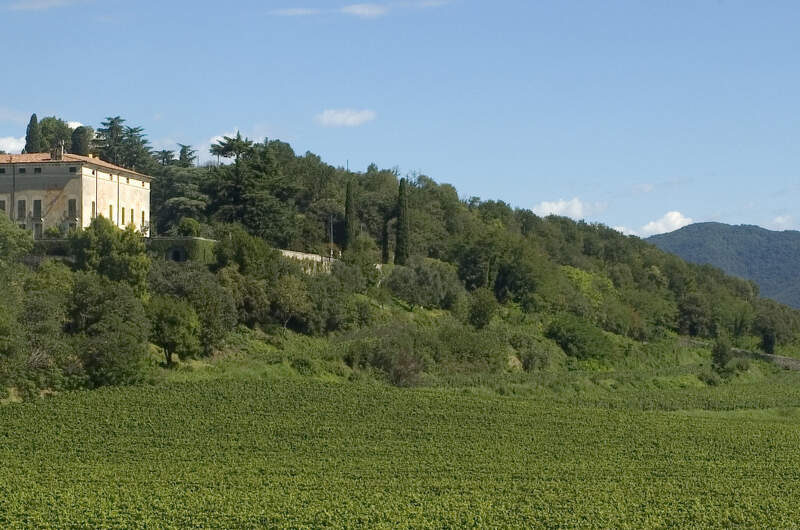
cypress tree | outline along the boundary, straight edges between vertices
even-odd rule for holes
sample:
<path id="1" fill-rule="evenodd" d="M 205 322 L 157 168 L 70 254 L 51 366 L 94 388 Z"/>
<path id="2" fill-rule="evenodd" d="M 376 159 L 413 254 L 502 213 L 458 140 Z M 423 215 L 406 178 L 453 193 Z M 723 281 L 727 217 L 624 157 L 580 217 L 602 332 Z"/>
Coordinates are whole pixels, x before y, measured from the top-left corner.
<path id="1" fill-rule="evenodd" d="M 90 150 L 92 138 L 94 134 L 93 131 L 90 127 L 80 126 L 73 131 L 71 138 L 71 142 L 70 153 L 84 156 L 88 156 Z"/>
<path id="2" fill-rule="evenodd" d="M 37 153 L 41 151 L 42 147 L 42 142 L 41 131 L 36 114 L 32 114 L 32 115 L 26 131 L 26 142 L 24 150 L 25 153 Z"/>
<path id="3" fill-rule="evenodd" d="M 404 178 L 400 180 L 398 198 L 397 210 L 398 214 L 397 221 L 397 229 L 395 255 L 395 264 L 401 265 L 405 265 L 409 256 L 409 230 L 410 232 L 407 199 L 407 179 Z"/>
<path id="4" fill-rule="evenodd" d="M 355 209 L 355 204 L 353 194 L 352 181 L 348 181 L 346 188 L 345 213 L 345 234 L 344 249 L 347 250 L 354 244 L 357 236 L 357 219 Z"/>

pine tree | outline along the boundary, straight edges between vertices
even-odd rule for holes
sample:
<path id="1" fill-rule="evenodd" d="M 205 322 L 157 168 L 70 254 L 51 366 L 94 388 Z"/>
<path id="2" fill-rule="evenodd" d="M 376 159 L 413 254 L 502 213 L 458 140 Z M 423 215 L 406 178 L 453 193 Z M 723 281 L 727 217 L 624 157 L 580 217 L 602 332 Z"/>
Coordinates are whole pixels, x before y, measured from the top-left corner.
<path id="1" fill-rule="evenodd" d="M 193 149 L 191 145 L 183 144 L 178 143 L 179 149 L 178 165 L 181 167 L 192 167 L 197 157 L 196 155 L 197 151 Z"/>
<path id="2" fill-rule="evenodd" d="M 397 212 L 397 229 L 395 255 L 395 264 L 404 265 L 407 263 L 409 255 L 409 232 L 410 230 L 409 221 L 407 199 L 407 179 L 404 178 L 400 180 L 398 197 Z"/>
<path id="3" fill-rule="evenodd" d="M 347 250 L 353 245 L 357 237 L 357 218 L 355 210 L 355 205 L 353 193 L 352 181 L 348 181 L 346 188 L 345 213 L 345 234 L 344 249 Z"/>
<path id="4" fill-rule="evenodd" d="M 31 117 L 26 133 L 26 142 L 24 150 L 25 153 L 36 153 L 41 152 L 42 144 L 41 132 L 35 112 Z"/>

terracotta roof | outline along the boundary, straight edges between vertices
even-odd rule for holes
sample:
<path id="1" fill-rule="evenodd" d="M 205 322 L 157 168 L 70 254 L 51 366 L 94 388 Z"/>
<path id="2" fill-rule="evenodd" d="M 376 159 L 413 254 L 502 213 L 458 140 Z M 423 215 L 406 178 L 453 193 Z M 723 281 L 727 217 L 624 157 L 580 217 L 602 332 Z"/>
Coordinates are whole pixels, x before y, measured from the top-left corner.
<path id="1" fill-rule="evenodd" d="M 43 163 L 76 162 L 91 164 L 109 169 L 118 172 L 130 174 L 149 179 L 153 178 L 137 172 L 133 170 L 127 169 L 96 158 L 74 154 L 65 153 L 62 160 L 53 160 L 50 153 L 30 153 L 28 154 L 9 155 L 5 154 L 0 155 L 0 164 L 15 163 Z"/>

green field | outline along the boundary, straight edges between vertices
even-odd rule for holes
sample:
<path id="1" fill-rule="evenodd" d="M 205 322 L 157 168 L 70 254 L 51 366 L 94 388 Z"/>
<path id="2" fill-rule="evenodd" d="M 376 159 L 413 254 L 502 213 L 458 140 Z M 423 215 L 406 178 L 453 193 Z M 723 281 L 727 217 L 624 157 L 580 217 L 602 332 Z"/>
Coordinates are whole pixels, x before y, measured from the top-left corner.
<path id="1" fill-rule="evenodd" d="M 739 392 L 703 388 L 648 411 L 646 393 L 627 392 L 628 398 L 554 403 L 547 395 L 523 397 L 475 395 L 463 390 L 393 388 L 381 384 L 327 383 L 310 380 L 217 380 L 66 393 L 46 400 L 0 407 L 0 526 L 4 528 L 89 526 L 178 527 L 316 527 L 591 526 L 602 527 L 731 526 L 792 527 L 800 518 L 800 401 L 782 391 L 800 383 L 796 374 L 778 374 L 772 402 L 760 395 L 765 385 L 728 385 Z M 736 409 L 750 391 L 764 405 L 782 403 L 778 409 Z M 688 410 L 668 410 L 681 402 Z"/>

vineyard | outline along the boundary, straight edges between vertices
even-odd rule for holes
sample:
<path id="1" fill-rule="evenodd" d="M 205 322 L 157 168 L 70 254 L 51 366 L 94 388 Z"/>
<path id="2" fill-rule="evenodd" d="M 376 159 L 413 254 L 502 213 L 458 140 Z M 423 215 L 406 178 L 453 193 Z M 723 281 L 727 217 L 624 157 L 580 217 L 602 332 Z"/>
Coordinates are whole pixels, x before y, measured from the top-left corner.
<path id="1" fill-rule="evenodd" d="M 649 410 L 616 402 L 600 407 L 577 403 L 553 403 L 547 399 L 470 395 L 460 390 L 397 389 L 377 384 L 331 384 L 307 381 L 215 381 L 68 393 L 45 401 L 0 407 L 0 527 L 92 527 L 322 527 L 584 526 L 609 527 L 732 525 L 788 527 L 800 520 L 800 418 L 789 395 L 778 409 L 736 411 L 735 402 L 748 396 L 691 394 L 682 404 L 705 410 Z M 779 384 L 776 395 L 797 381 L 788 379 Z"/>

